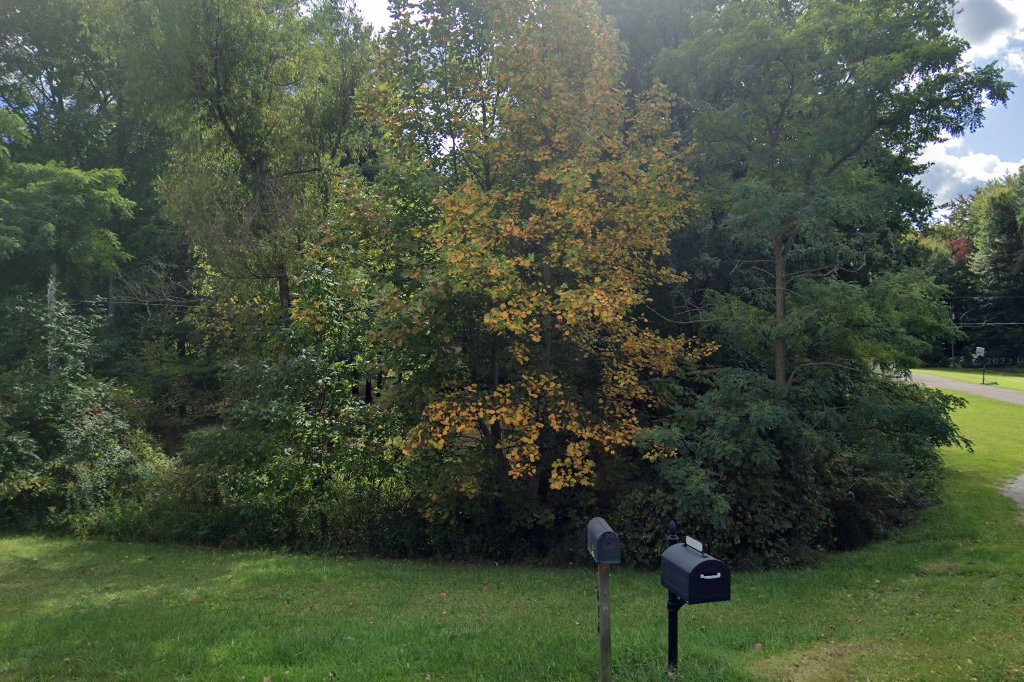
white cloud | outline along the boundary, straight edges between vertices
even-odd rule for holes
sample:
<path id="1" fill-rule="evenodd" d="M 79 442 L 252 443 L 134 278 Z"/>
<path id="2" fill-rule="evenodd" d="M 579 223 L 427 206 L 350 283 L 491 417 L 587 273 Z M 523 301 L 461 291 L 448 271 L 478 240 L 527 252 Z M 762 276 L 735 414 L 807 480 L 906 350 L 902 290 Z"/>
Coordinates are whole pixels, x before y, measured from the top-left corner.
<path id="1" fill-rule="evenodd" d="M 935 195 L 936 203 L 944 203 L 961 194 L 968 195 L 976 188 L 992 180 L 998 179 L 1018 170 L 1024 163 L 1024 159 L 1009 161 L 1001 159 L 998 155 L 989 153 L 969 152 L 959 154 L 953 153 L 962 148 L 965 142 L 961 139 L 954 139 L 929 146 L 919 158 L 920 162 L 932 164 L 930 168 L 921 176 L 922 184 Z"/>
<path id="2" fill-rule="evenodd" d="M 955 20 L 957 31 L 971 43 L 971 49 L 965 54 L 966 60 L 984 63 L 997 59 L 1005 66 L 1024 73 L 1024 0 L 963 0 L 957 5 L 960 11 Z"/>
<path id="3" fill-rule="evenodd" d="M 1009 70 L 1024 74 L 1024 45 L 1019 49 L 1008 51 L 1003 58 L 1003 63 L 1007 68 Z"/>

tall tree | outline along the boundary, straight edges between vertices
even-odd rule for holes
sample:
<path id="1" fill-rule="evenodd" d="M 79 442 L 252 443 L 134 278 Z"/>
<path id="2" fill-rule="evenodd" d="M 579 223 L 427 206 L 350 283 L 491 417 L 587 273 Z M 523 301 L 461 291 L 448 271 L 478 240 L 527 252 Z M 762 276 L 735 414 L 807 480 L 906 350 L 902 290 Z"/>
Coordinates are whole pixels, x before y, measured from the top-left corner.
<path id="1" fill-rule="evenodd" d="M 183 226 L 216 268 L 232 276 L 275 282 L 280 316 L 287 321 L 292 297 L 288 262 L 298 254 L 310 223 L 308 211 L 316 207 L 322 218 L 327 208 L 334 167 L 365 161 L 367 146 L 358 138 L 353 93 L 368 69 L 369 30 L 345 4 L 326 0 L 312 4 L 275 0 L 189 0 L 185 2 L 151 1 L 154 28 L 147 34 L 153 42 L 140 57 L 139 66 L 151 72 L 182 136 L 162 185 L 167 213 Z"/>
<path id="2" fill-rule="evenodd" d="M 497 12 L 492 34 L 497 36 L 484 82 L 475 87 L 501 93 L 489 135 L 468 135 L 459 139 L 466 166 L 483 170 L 462 176 L 462 181 L 440 201 L 441 219 L 428 235 L 441 257 L 435 294 L 459 300 L 466 320 L 482 332 L 465 340 L 479 346 L 463 351 L 480 360 L 469 364 L 469 376 L 450 378 L 406 446 L 411 455 L 441 457 L 453 464 L 452 476 L 468 495 L 480 493 L 480 472 L 499 460 L 512 478 L 529 480 L 532 491 L 593 485 L 596 470 L 606 458 L 632 450 L 645 407 L 656 400 L 644 381 L 673 373 L 683 362 L 703 358 L 712 349 L 690 338 L 658 336 L 647 329 L 642 312 L 650 286 L 679 277 L 657 265 L 687 209 L 685 190 L 688 180 L 669 128 L 669 109 L 660 90 L 650 92 L 631 116 L 619 84 L 623 63 L 613 29 L 588 0 L 551 0 L 530 4 L 522 14 Z"/>
<path id="3" fill-rule="evenodd" d="M 109 226 L 132 211 L 132 203 L 118 193 L 124 177 L 117 169 L 83 170 L 58 164 L 17 161 L 11 158 L 10 144 L 31 144 L 24 122 L 12 112 L 0 108 L 0 390 L 0 524 L 34 528 L 46 522 L 57 524 L 79 521 L 114 498 L 133 495 L 132 488 L 145 482 L 146 472 L 168 464 L 128 419 L 127 396 L 116 383 L 100 380 L 93 374 L 96 346 L 97 315 L 83 315 L 67 302 L 64 291 L 79 299 L 92 296 L 127 257 Z"/>
<path id="4" fill-rule="evenodd" d="M 986 101 L 1005 101 L 1010 86 L 994 66 L 975 68 L 960 62 L 967 45 L 953 33 L 953 3 L 945 0 L 795 3 L 783 0 L 713 3 L 645 0 L 641 5 L 666 21 L 653 33 L 635 4 L 605 2 L 618 17 L 631 53 L 642 57 L 634 81 L 660 77 L 674 94 L 674 119 L 684 141 L 691 144 L 701 212 L 673 242 L 673 259 L 692 279 L 659 299 L 653 322 L 664 329 L 695 329 L 722 344 L 706 386 L 694 392 L 672 387 L 672 409 L 639 439 L 645 444 L 685 453 L 683 457 L 658 461 L 647 500 L 666 499 L 667 510 L 710 535 L 731 539 L 730 554 L 750 563 L 781 562 L 813 547 L 853 546 L 880 535 L 911 510 L 936 498 L 940 446 L 961 441 L 950 416 L 953 400 L 892 377 L 930 350 L 930 341 L 955 334 L 942 303 L 943 293 L 919 267 L 925 260 L 915 233 L 930 212 L 930 201 L 917 183 L 917 156 L 924 144 L 977 127 Z M 647 526 L 649 515 L 637 507 L 626 530 L 657 545 L 660 528 Z M 652 44 L 665 46 L 651 59 Z"/>
<path id="5" fill-rule="evenodd" d="M 919 1 L 881 0 L 853 3 L 828 0 L 804 4 L 778 0 L 726 3 L 692 20 L 691 35 L 663 54 L 657 72 L 678 96 L 678 111 L 684 131 L 700 152 L 705 204 L 734 241 L 739 268 L 752 266 L 770 273 L 774 324 L 771 334 L 773 378 L 781 391 L 793 377 L 791 302 L 794 282 L 805 276 L 831 276 L 863 268 L 864 258 L 885 225 L 903 232 L 922 205 L 912 177 L 919 168 L 912 162 L 926 144 L 979 127 L 986 101 L 1004 102 L 1011 88 L 995 65 L 973 68 L 961 62 L 968 45 L 953 33 L 954 3 L 950 0 Z"/>

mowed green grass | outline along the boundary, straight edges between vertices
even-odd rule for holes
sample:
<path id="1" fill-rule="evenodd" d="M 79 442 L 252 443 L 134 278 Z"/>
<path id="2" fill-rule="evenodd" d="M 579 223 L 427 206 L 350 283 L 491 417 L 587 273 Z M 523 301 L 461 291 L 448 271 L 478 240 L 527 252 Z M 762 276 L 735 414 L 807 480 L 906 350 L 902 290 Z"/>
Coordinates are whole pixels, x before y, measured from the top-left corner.
<path id="1" fill-rule="evenodd" d="M 524 567 L 315 557 L 33 537 L 0 537 L 0 680 L 176 680 L 588 680 L 596 679 L 597 653 L 595 574 L 591 567 L 555 570 Z M 684 607 L 681 614 L 681 665 L 677 680 L 805 679 L 810 680 L 1020 680 L 1024 678 L 1024 533 L 1017 507 L 998 492 L 1000 485 L 1024 471 L 1024 408 L 970 397 L 970 406 L 957 417 L 977 452 L 949 451 L 945 503 L 927 511 L 919 523 L 868 549 L 830 557 L 812 569 L 734 574 L 732 602 Z M 622 568 L 612 571 L 614 673 L 617 680 L 665 680 L 665 598 L 656 573 Z"/>
<path id="2" fill-rule="evenodd" d="M 926 374 L 973 383 L 980 384 L 982 379 L 982 370 L 978 368 L 945 368 L 941 369 L 929 368 L 915 369 L 913 373 Z M 984 374 L 985 384 L 996 383 L 999 387 L 1024 391 L 1024 373 L 987 369 Z"/>

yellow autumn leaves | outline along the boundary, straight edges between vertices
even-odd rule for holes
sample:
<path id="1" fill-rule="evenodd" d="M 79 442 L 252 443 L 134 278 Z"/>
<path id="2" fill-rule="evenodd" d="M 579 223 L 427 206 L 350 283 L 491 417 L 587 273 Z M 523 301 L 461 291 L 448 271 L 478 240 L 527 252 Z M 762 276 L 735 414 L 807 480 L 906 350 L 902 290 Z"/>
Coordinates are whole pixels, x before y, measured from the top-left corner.
<path id="1" fill-rule="evenodd" d="M 686 281 L 658 260 L 668 252 L 670 236 L 683 225 L 688 206 L 686 188 L 690 180 L 669 127 L 669 107 L 663 90 L 656 88 L 639 99 L 632 114 L 619 87 L 623 59 L 613 33 L 593 3 L 580 0 L 534 3 L 530 12 L 494 33 L 513 37 L 494 48 L 489 82 L 501 104 L 493 134 L 461 141 L 464 159 L 477 159 L 486 171 L 461 184 L 438 202 L 443 217 L 427 237 L 440 256 L 441 277 L 447 291 L 488 301 L 477 322 L 498 351 L 471 384 L 452 387 L 428 406 L 406 445 L 406 454 L 451 453 L 473 448 L 490 449 L 504 457 L 511 478 L 545 476 L 552 489 L 592 484 L 600 459 L 629 451 L 655 398 L 647 385 L 650 378 L 670 376 L 682 363 L 705 358 L 714 348 L 689 338 L 661 336 L 650 329 L 641 313 L 653 287 Z"/>

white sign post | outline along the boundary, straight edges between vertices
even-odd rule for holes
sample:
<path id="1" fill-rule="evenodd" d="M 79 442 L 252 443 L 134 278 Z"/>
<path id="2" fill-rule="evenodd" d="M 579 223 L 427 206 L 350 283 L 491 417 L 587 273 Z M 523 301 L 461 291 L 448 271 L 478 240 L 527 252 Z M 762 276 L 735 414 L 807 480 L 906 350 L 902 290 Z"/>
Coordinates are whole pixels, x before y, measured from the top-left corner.
<path id="1" fill-rule="evenodd" d="M 985 357 L 985 348 L 980 346 L 975 348 L 974 355 L 974 359 L 977 363 L 978 358 L 981 358 L 982 370 L 982 377 L 981 382 L 983 386 L 986 382 L 985 381 L 985 372 L 986 368 Z"/>

